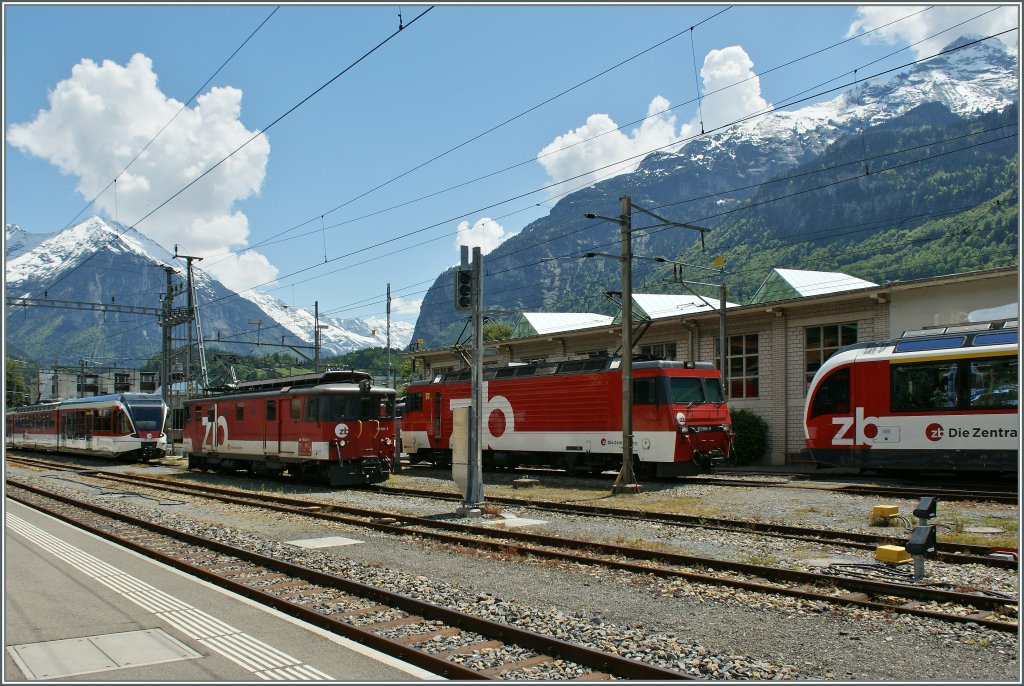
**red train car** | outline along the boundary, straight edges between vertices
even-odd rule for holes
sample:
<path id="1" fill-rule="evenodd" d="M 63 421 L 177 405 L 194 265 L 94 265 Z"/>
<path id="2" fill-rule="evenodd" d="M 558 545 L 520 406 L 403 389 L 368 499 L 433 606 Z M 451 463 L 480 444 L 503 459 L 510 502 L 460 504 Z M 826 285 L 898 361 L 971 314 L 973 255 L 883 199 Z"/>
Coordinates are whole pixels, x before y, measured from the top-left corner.
<path id="1" fill-rule="evenodd" d="M 9 447 L 103 457 L 144 461 L 161 458 L 167 453 L 167 439 L 164 429 L 167 414 L 167 407 L 160 395 L 137 393 L 119 393 L 20 407 L 6 411 L 6 440 Z"/>
<path id="2" fill-rule="evenodd" d="M 328 371 L 323 373 L 236 384 L 222 394 L 186 401 L 183 441 L 189 469 L 245 470 L 258 475 L 277 475 L 284 471 L 307 478 L 328 481 L 333 487 L 380 483 L 388 479 L 395 448 L 395 390 L 373 386 L 369 373 L 354 371 Z"/>
<path id="3" fill-rule="evenodd" d="M 594 473 L 622 467 L 622 419 L 621 358 L 602 358 L 504 367 L 484 371 L 482 451 L 484 467 L 546 466 Z M 664 477 L 695 474 L 719 464 L 728 455 L 733 437 L 728 409 L 724 399 L 719 372 L 711 364 L 657 360 L 633 362 L 633 397 L 634 463 L 637 475 Z M 440 465 L 451 463 L 452 408 L 470 405 L 469 370 L 414 383 L 407 389 L 402 427 L 402 445 L 413 463 L 427 461 Z"/>
<path id="4" fill-rule="evenodd" d="M 1019 342 L 1016 321 L 908 333 L 899 339 L 859 343 L 838 350 L 819 368 L 809 388 L 804 417 L 806 446 L 819 467 L 850 467 L 873 471 L 978 472 L 1014 474 L 1018 472 L 1020 438 L 1019 434 L 1018 383 Z"/>

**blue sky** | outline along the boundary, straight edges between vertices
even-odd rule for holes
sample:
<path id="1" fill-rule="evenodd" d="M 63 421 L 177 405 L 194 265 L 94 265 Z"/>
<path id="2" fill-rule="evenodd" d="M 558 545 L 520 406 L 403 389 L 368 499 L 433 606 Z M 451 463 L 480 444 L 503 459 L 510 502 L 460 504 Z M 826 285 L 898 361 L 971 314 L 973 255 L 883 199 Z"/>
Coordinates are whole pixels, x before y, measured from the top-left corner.
<path id="1" fill-rule="evenodd" d="M 339 317 L 384 316 L 386 284 L 392 284 L 393 318 L 415 321 L 418 302 L 437 274 L 459 261 L 458 244 L 481 245 L 485 252 L 549 211 L 565 180 L 699 131 L 701 117 L 708 129 L 831 80 L 835 84 L 932 54 L 962 33 L 989 35 L 1018 25 L 1019 5 L 994 6 L 716 5 L 673 4 L 615 5 L 430 5 L 62 5 L 4 3 L 5 221 L 31 232 L 52 233 L 97 213 L 134 227 L 170 249 L 205 257 L 200 266 L 236 290 L 257 287 L 295 305 Z M 183 191 L 185 186 L 252 138 L 240 151 Z M 885 24 L 878 30 L 808 58 L 813 53 Z M 971 24 L 931 37 L 975 16 Z M 152 140 L 145 153 L 125 170 L 130 160 Z M 590 174 L 570 187 L 604 177 Z M 187 108 L 156 136 L 186 102 Z M 405 29 L 397 32 L 400 8 Z"/>

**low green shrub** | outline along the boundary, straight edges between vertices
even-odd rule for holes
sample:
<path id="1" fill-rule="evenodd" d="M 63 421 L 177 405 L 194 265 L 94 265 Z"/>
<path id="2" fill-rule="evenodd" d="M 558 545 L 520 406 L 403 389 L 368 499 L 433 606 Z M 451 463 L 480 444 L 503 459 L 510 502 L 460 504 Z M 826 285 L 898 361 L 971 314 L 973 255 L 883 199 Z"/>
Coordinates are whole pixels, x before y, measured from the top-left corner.
<path id="1" fill-rule="evenodd" d="M 766 421 L 752 411 L 741 409 L 730 411 L 733 430 L 736 436 L 733 448 L 739 465 L 758 464 L 766 453 L 768 448 L 768 435 L 769 427 Z"/>

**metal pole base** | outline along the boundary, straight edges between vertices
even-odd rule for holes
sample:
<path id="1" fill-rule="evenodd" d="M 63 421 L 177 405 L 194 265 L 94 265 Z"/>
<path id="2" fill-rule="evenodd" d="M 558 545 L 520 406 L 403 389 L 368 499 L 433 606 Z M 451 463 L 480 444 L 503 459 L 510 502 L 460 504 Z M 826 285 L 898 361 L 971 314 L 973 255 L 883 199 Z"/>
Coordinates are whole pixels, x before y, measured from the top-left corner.
<path id="1" fill-rule="evenodd" d="M 643 492 L 644 488 L 642 484 L 632 484 L 615 484 L 612 489 L 612 494 L 634 494 Z"/>

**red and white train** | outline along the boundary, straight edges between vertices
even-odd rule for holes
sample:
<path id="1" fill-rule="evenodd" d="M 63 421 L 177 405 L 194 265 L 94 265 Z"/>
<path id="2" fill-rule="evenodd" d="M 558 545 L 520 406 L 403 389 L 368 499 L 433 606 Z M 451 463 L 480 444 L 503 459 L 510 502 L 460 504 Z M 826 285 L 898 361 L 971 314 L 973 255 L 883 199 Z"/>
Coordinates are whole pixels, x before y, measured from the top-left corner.
<path id="1" fill-rule="evenodd" d="M 866 470 L 896 470 L 1017 473 L 1019 460 L 1018 360 L 1019 348 L 1017 322 L 971 325 L 906 333 L 900 339 L 859 343 L 839 349 L 818 370 L 809 389 L 804 416 L 806 446 L 819 467 L 851 467 Z"/>
<path id="2" fill-rule="evenodd" d="M 334 486 L 366 485 L 388 480 L 395 449 L 395 390 L 373 386 L 369 373 L 355 371 L 328 371 L 322 373 L 235 384 L 226 393 L 185 401 L 183 443 L 189 469 L 245 470 L 260 475 L 276 475 L 284 471 L 307 478 L 327 481 Z"/>
<path id="3" fill-rule="evenodd" d="M 484 371 L 482 449 L 483 467 L 547 466 L 594 473 L 622 467 L 622 419 L 621 358 L 602 358 L 504 367 Z M 724 399 L 719 371 L 712 364 L 656 360 L 633 362 L 633 397 L 634 467 L 639 476 L 666 477 L 695 474 L 718 464 L 728 455 L 733 437 L 729 412 Z M 437 465 L 451 464 L 452 409 L 470 405 L 469 370 L 412 383 L 407 390 L 402 426 L 402 444 L 412 463 L 430 461 Z"/>
<path id="4" fill-rule="evenodd" d="M 167 450 L 167 439 L 164 429 L 168 411 L 161 395 L 138 393 L 121 393 L 58 401 L 14 408 L 5 412 L 7 446 L 15 448 L 144 461 L 163 457 Z"/>

